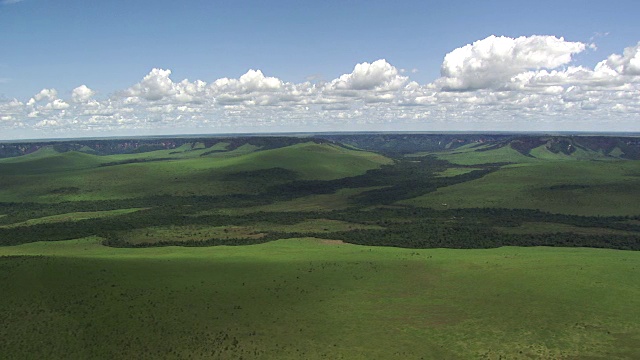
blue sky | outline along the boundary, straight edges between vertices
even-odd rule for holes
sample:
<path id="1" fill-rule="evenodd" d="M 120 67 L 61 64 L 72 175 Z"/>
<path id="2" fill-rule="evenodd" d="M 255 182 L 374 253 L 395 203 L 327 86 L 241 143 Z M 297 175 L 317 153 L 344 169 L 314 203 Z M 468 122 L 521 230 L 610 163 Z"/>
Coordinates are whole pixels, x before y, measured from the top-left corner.
<path id="1" fill-rule="evenodd" d="M 620 131 L 639 130 L 636 91 L 635 48 L 640 40 L 640 2 L 634 1 L 404 1 L 159 1 L 13 0 L 0 2 L 0 120 L 0 138 L 170 132 L 175 131 L 201 132 L 335 130 L 511 130 L 517 128 L 540 129 L 609 130 L 617 121 L 612 111 L 603 111 L 594 96 L 628 100 L 603 104 L 608 109 L 626 109 L 619 123 Z M 500 107 L 490 114 L 469 109 L 450 115 L 451 90 L 480 98 L 507 91 L 513 96 L 517 90 L 513 78 L 495 79 L 468 87 L 467 79 L 459 78 L 454 90 L 442 78 L 443 60 L 448 53 L 492 36 L 513 39 L 544 35 L 585 46 L 551 49 L 541 55 L 571 57 L 538 64 L 528 60 L 516 66 L 510 76 L 541 69 L 560 71 L 581 66 L 594 72 L 597 64 L 630 48 L 625 64 L 614 61 L 608 66 L 619 73 L 599 95 L 590 92 L 600 75 L 592 73 L 589 85 L 569 73 L 563 83 L 553 82 L 565 92 L 573 86 L 580 86 L 584 110 L 592 110 L 586 121 L 584 114 L 549 110 L 549 106 L 563 105 L 552 99 L 521 114 L 509 107 L 500 118 Z M 233 100 L 243 108 L 218 100 L 238 93 L 238 88 L 199 89 L 186 101 L 171 100 L 178 90 L 169 86 L 160 98 L 131 90 L 155 68 L 172 71 L 170 75 L 156 74 L 156 79 L 169 78 L 173 82 L 201 80 L 209 85 L 222 78 L 239 79 L 250 69 L 260 70 L 265 79 L 276 78 L 283 86 L 274 88 L 242 87 L 240 92 L 254 95 Z M 352 93 L 327 93 L 308 95 L 321 87 L 355 71 L 356 64 L 372 64 L 383 58 L 392 69 L 381 65 L 365 73 L 375 77 L 375 69 L 387 71 L 384 76 L 398 76 L 398 86 L 368 86 L 347 89 Z M 293 104 L 266 98 L 280 91 L 279 100 L 287 99 L 284 89 L 307 93 L 306 100 Z M 397 106 L 405 104 L 411 99 L 440 96 L 436 101 L 416 101 L 410 113 Z M 74 89 L 82 85 L 89 89 L 79 101 L 71 102 Z M 92 119 L 86 109 L 88 100 L 97 101 L 104 111 L 94 111 Z M 526 52 L 533 43 L 522 40 L 511 45 Z M 488 72 L 511 66 L 500 60 Z M 288 120 L 279 122 L 277 105 Z M 316 90 L 300 85 L 308 81 L 316 85 Z M 188 111 L 202 115 L 185 120 Z M 181 112 L 174 108 L 199 104 Z M 404 88 L 415 81 L 421 88 Z M 527 99 L 510 99 L 514 106 Z M 626 95 L 620 93 L 622 84 L 628 87 Z M 44 88 L 47 92 L 28 104 Z M 482 60 L 492 59 L 493 54 L 484 54 Z M 497 103 L 488 99 L 482 107 Z M 547 88 L 545 94 L 561 90 Z M 459 76 L 476 76 L 469 71 Z"/>

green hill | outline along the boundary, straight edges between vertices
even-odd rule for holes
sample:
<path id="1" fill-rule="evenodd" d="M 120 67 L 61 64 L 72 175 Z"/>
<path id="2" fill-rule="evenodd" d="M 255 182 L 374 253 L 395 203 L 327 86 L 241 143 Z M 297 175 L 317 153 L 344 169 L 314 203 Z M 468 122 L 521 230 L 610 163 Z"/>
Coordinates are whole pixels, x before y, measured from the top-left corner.
<path id="1" fill-rule="evenodd" d="M 436 191 L 402 202 L 409 205 L 430 207 L 438 209 L 459 208 L 522 208 L 535 209 L 557 213 L 564 213 L 582 215 L 640 215 L 640 209 L 637 203 L 637 195 L 640 188 L 640 162 L 627 160 L 591 161 L 580 160 L 575 156 L 557 154 L 546 158 L 527 158 L 521 163 L 502 167 L 498 170 L 478 179 L 440 188 Z M 442 157 L 451 161 L 455 159 L 464 164 L 486 162 L 494 152 L 498 159 L 506 150 L 503 148 L 482 153 L 482 157 L 459 155 L 446 155 Z"/>
<path id="2" fill-rule="evenodd" d="M 278 167 L 294 171 L 298 173 L 301 179 L 310 180 L 330 180 L 345 177 L 359 175 L 385 164 L 391 164 L 391 160 L 383 156 L 374 153 L 352 150 L 329 144 L 318 144 L 310 142 L 277 149 L 256 152 L 238 159 L 229 165 L 225 171 L 247 171 Z"/>
<path id="3" fill-rule="evenodd" d="M 86 200 L 141 197 L 163 194 L 180 195 L 216 195 L 260 192 L 267 186 L 298 179 L 311 180 L 327 180 L 358 175 L 392 162 L 387 158 L 377 154 L 347 149 L 334 145 L 309 142 L 267 150 L 259 150 L 255 145 L 245 144 L 230 151 L 208 153 L 209 149 L 196 148 L 185 146 L 177 151 L 161 150 L 137 154 L 101 156 L 77 152 L 58 153 L 51 149 L 42 150 L 38 153 L 0 161 L 0 201 L 37 201 L 54 202 L 66 200 Z M 240 173 L 248 176 L 231 176 Z"/>
<path id="4" fill-rule="evenodd" d="M 70 171 L 91 168 L 95 168 L 106 160 L 98 156 L 74 151 L 61 153 L 49 148 L 43 148 L 31 154 L 19 157 L 0 160 L 0 173 L 10 175 L 18 175 L 16 176 L 35 174 L 45 174 Z"/>
<path id="5" fill-rule="evenodd" d="M 615 160 L 621 158 L 622 153 L 614 149 L 609 155 L 601 150 L 595 150 L 579 145 L 575 145 L 571 142 L 552 138 L 550 139 L 534 139 L 535 141 L 526 142 L 519 140 L 514 140 L 478 146 L 465 146 L 453 150 L 407 155 L 410 157 L 415 156 L 434 155 L 441 159 L 460 165 L 468 165 L 498 163 L 530 163 L 538 161 L 557 160 Z"/>

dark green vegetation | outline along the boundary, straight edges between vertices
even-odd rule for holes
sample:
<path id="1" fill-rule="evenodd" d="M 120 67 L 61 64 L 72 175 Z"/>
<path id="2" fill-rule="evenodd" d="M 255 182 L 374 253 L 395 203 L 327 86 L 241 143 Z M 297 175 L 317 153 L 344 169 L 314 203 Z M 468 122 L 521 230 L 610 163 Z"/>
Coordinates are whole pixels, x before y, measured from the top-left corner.
<path id="1" fill-rule="evenodd" d="M 640 146 L 636 138 L 535 137 L 424 135 L 357 135 L 337 137 L 348 144 L 335 143 L 336 139 L 285 138 L 104 140 L 35 144 L 29 154 L 0 161 L 0 220 L 0 245 L 100 236 L 108 246 L 153 246 L 179 244 L 193 246 L 258 243 L 285 238 L 312 236 L 366 245 L 380 245 L 414 248 L 481 248 L 505 246 L 583 246 L 639 250 L 640 210 L 636 200 L 640 194 L 640 161 L 631 160 Z M 336 220 L 347 226 L 295 226 Z M 355 148 L 364 145 L 387 154 L 387 157 Z"/>
<path id="2" fill-rule="evenodd" d="M 363 135 L 328 135 L 316 138 L 272 137 L 110 140 L 0 144 L 0 230 L 0 347 L 9 358 L 420 358 L 508 358 L 619 359 L 640 357 L 640 285 L 638 252 L 619 250 L 640 250 L 640 139 L 631 137 L 367 134 Z"/>

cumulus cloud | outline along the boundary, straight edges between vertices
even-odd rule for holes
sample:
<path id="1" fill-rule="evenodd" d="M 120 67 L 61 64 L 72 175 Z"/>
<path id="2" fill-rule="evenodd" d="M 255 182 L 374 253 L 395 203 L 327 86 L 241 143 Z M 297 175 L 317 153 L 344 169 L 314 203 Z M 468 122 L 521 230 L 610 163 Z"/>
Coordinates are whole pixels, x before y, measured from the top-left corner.
<path id="1" fill-rule="evenodd" d="M 273 77 L 267 77 L 259 70 L 250 69 L 238 79 L 221 78 L 217 80 L 212 84 L 212 88 L 217 92 L 228 91 L 239 93 L 250 93 L 260 91 L 275 91 L 281 89 L 284 83 L 280 79 Z"/>
<path id="2" fill-rule="evenodd" d="M 502 36 L 498 37 L 492 35 L 486 38 L 456 49 L 446 55 L 441 68 L 442 77 L 439 81 L 439 85 L 445 90 L 474 90 L 488 88 L 498 88 L 505 85 L 509 80 L 513 76 L 531 69 L 553 69 L 569 63 L 572 59 L 572 55 L 584 51 L 588 45 L 580 42 L 569 42 L 553 36 L 536 36 L 512 38 Z"/>
<path id="3" fill-rule="evenodd" d="M 210 82 L 172 79 L 170 69 L 153 69 L 138 82 L 124 90 L 102 98 L 84 84 L 72 90 L 69 99 L 60 99 L 56 89 L 44 89 L 26 101 L 0 99 L 0 131 L 17 128 L 62 133 L 96 131 L 137 131 L 174 132 L 184 129 L 203 132 L 373 130 L 466 130 L 470 129 L 513 130 L 535 129 L 552 124 L 551 128 L 604 130 L 614 128 L 637 130 L 640 123 L 640 43 L 607 57 L 592 68 L 572 64 L 572 57 L 590 46 L 551 36 L 536 36 L 513 38 L 491 36 L 455 50 L 445 56 L 441 67 L 442 77 L 427 85 L 409 80 L 410 71 L 402 72 L 384 59 L 356 64 L 352 71 L 329 81 L 316 83 L 309 81 L 294 83 L 270 76 L 257 69 L 251 69 L 237 78 L 221 78 Z"/>
<path id="4" fill-rule="evenodd" d="M 345 74 L 327 84 L 327 88 L 333 90 L 366 90 L 389 91 L 397 90 L 407 82 L 408 77 L 399 75 L 399 70 L 390 64 L 383 58 L 372 63 L 365 62 L 356 65 L 350 74 Z"/>
<path id="5" fill-rule="evenodd" d="M 40 101 L 47 100 L 53 101 L 53 100 L 57 99 L 57 90 L 55 89 L 42 89 L 39 93 L 33 96 L 27 103 L 27 105 L 33 105 Z"/>
<path id="6" fill-rule="evenodd" d="M 85 103 L 89 101 L 95 94 L 96 93 L 85 85 L 81 85 L 81 86 L 75 88 L 72 92 L 72 101 L 78 103 Z"/>
<path id="7" fill-rule="evenodd" d="M 640 76 L 640 42 L 635 46 L 625 48 L 622 55 L 614 54 L 610 56 L 605 60 L 601 62 L 596 66 L 595 70 L 600 71 L 604 69 L 610 69 L 622 75 Z"/>
<path id="8" fill-rule="evenodd" d="M 131 96 L 140 97 L 152 101 L 159 100 L 166 96 L 171 95 L 175 93 L 173 81 L 169 77 L 171 73 L 171 70 L 153 68 L 149 74 L 145 76 L 141 82 L 128 89 L 127 94 Z"/>
<path id="9" fill-rule="evenodd" d="M 70 105 L 64 101 L 60 99 L 56 99 L 51 102 L 46 104 L 43 108 L 43 109 L 50 110 L 61 110 L 69 108 Z"/>

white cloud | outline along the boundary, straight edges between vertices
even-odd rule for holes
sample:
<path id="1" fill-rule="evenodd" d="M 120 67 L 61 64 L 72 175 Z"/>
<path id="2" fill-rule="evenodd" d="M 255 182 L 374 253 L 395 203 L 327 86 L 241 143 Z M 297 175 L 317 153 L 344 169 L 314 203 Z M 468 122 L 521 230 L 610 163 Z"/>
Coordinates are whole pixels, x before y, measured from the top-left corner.
<path id="1" fill-rule="evenodd" d="M 523 72 L 534 69 L 553 69 L 569 63 L 573 54 L 585 51 L 586 45 L 582 42 L 569 42 L 553 36 L 536 36 L 512 38 L 506 37 L 497 37 L 492 35 L 486 38 L 456 49 L 446 55 L 441 68 L 442 77 L 437 83 L 445 90 L 474 90 L 488 88 L 499 88 L 506 85 L 511 77 Z"/>
<path id="2" fill-rule="evenodd" d="M 51 102 L 46 104 L 43 108 L 43 109 L 50 110 L 61 110 L 69 108 L 70 105 L 64 101 L 60 99 L 56 99 Z"/>
<path id="3" fill-rule="evenodd" d="M 128 89 L 126 93 L 130 96 L 140 97 L 150 101 L 160 100 L 164 97 L 175 93 L 174 84 L 170 78 L 171 70 L 168 70 L 153 68 L 149 74 L 145 76 L 141 82 Z"/>
<path id="4" fill-rule="evenodd" d="M 78 103 L 85 103 L 89 101 L 95 94 L 96 93 L 85 85 L 82 85 L 72 90 L 72 101 Z"/>
<path id="5" fill-rule="evenodd" d="M 610 56 L 605 60 L 599 63 L 595 68 L 596 72 L 605 69 L 610 69 L 622 75 L 640 76 L 640 42 L 635 46 L 625 48 L 622 55 L 614 54 Z"/>
<path id="6" fill-rule="evenodd" d="M 228 92 L 239 94 L 245 94 L 263 91 L 276 91 L 282 88 L 284 84 L 281 80 L 274 77 L 267 77 L 259 70 L 250 69 L 238 79 L 221 78 L 215 81 L 211 86 L 212 90 L 217 93 Z"/>
<path id="7" fill-rule="evenodd" d="M 408 77 L 399 75 L 399 70 L 383 59 L 370 63 L 365 62 L 356 65 L 350 74 L 345 74 L 327 84 L 327 89 L 336 90 L 362 90 L 391 91 L 398 90 L 408 81 Z"/>
<path id="8" fill-rule="evenodd" d="M 294 83 L 266 75 L 260 70 L 249 70 L 238 78 L 223 78 L 207 82 L 200 80 L 173 81 L 169 69 L 154 69 L 134 85 L 107 98 L 98 99 L 94 90 L 82 85 L 73 90 L 68 99 L 59 99 L 56 89 L 44 89 L 24 103 L 18 100 L 0 100 L 0 133 L 7 129 L 45 129 L 49 132 L 128 131 L 176 132 L 185 129 L 202 132 L 367 130 L 374 129 L 401 130 L 494 129 L 516 130 L 533 129 L 552 123 L 554 128 L 625 129 L 640 130 L 640 77 L 638 73 L 639 43 L 607 57 L 593 68 L 571 65 L 572 56 L 586 48 L 585 44 L 548 36 L 533 36 L 519 38 L 489 37 L 448 53 L 442 65 L 442 77 L 429 84 L 418 84 L 384 59 L 356 64 L 352 71 L 328 82 L 314 83 L 309 81 Z"/>
<path id="9" fill-rule="evenodd" d="M 39 93 L 33 96 L 27 103 L 27 105 L 34 105 L 38 102 L 45 100 L 53 101 L 53 100 L 57 99 L 57 90 L 55 89 L 42 89 Z"/>

